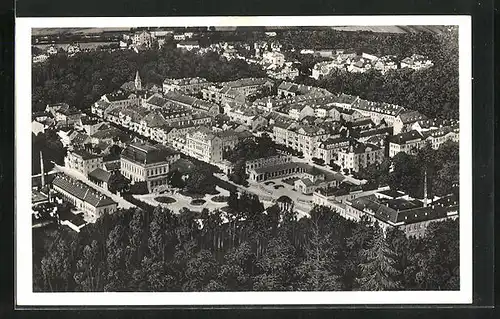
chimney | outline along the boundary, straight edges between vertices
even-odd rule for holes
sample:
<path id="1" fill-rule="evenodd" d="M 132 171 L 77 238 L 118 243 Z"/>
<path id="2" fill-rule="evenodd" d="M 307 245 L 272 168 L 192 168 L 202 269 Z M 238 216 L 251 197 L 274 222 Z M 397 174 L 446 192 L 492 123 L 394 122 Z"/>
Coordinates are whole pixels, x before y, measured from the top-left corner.
<path id="1" fill-rule="evenodd" d="M 427 185 L 427 167 L 425 168 L 424 177 L 424 207 L 426 207 L 428 206 L 428 202 Z"/>
<path id="2" fill-rule="evenodd" d="M 40 161 L 41 177 L 41 183 L 42 189 L 45 185 L 44 170 L 43 155 L 41 150 L 40 153 Z"/>

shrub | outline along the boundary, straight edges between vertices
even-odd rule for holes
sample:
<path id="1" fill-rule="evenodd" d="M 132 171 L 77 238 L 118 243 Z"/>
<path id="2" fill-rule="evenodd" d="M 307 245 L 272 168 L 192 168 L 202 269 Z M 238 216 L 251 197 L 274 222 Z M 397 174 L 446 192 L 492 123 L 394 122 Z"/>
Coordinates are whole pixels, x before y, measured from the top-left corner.
<path id="1" fill-rule="evenodd" d="M 174 198 L 166 196 L 160 196 L 155 198 L 155 201 L 159 201 L 157 202 L 168 204 L 174 203 L 177 201 Z"/>

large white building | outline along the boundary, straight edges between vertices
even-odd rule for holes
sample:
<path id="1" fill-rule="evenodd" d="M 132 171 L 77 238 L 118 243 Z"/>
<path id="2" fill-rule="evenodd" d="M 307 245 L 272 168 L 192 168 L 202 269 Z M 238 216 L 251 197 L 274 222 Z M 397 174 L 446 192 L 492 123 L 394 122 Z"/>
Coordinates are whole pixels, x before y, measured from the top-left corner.
<path id="1" fill-rule="evenodd" d="M 163 190 L 168 184 L 167 175 L 171 164 L 180 158 L 180 154 L 160 144 L 156 145 L 133 143 L 126 147 L 121 154 L 121 174 L 133 182 L 146 182 L 147 187 L 149 192 L 154 192 Z"/>
<path id="2" fill-rule="evenodd" d="M 384 157 L 384 149 L 372 144 L 354 143 L 355 145 L 351 144 L 349 147 L 338 150 L 337 157 L 335 163 L 341 167 L 342 170 L 347 169 L 351 172 L 358 172 L 360 168 L 364 168 L 375 163 L 379 163 L 383 161 Z"/>
<path id="3" fill-rule="evenodd" d="M 102 156 L 92 154 L 84 150 L 80 149 L 75 149 L 68 152 L 65 158 L 65 167 L 76 170 L 82 174 L 87 177 L 89 173 L 98 168 L 102 168 L 103 160 Z"/>
<path id="4" fill-rule="evenodd" d="M 184 151 L 189 155 L 205 162 L 212 163 L 222 162 L 223 150 L 223 143 L 221 139 L 217 136 L 209 129 L 205 127 L 201 127 L 197 130 L 194 130 L 186 134 L 185 139 L 185 146 Z"/>
<path id="5" fill-rule="evenodd" d="M 287 123 L 276 122 L 273 127 L 273 133 L 272 138 L 276 143 L 288 146 L 297 151 L 302 152 L 305 157 L 313 158 L 316 155 L 317 147 L 321 141 L 325 140 L 331 135 L 322 128 L 316 126 L 304 125 L 300 125 L 296 123 L 289 124 Z"/>

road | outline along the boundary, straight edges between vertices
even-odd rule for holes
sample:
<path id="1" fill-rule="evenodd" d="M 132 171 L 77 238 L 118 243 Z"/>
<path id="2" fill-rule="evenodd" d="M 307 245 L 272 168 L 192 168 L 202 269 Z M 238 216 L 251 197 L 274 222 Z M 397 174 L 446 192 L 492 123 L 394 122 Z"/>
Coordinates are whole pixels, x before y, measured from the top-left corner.
<path id="1" fill-rule="evenodd" d="M 108 190 L 98 186 L 91 182 L 82 174 L 72 169 L 67 168 L 56 164 L 55 163 L 54 170 L 61 172 L 73 178 L 81 181 L 90 187 L 108 196 L 118 203 L 118 208 L 122 208 L 127 209 L 136 207 L 135 205 L 127 201 L 121 197 L 117 195 L 112 193 Z"/>

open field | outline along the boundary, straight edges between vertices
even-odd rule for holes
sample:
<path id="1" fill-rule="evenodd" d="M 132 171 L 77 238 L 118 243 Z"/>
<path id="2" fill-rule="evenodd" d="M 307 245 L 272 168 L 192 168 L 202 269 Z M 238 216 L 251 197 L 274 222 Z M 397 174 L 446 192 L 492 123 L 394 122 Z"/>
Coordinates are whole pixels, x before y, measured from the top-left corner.
<path id="1" fill-rule="evenodd" d="M 32 35 L 34 36 L 55 35 L 60 34 L 58 35 L 67 34 L 78 34 L 82 35 L 91 34 L 96 34 L 107 31 L 109 32 L 116 31 L 127 31 L 131 28 L 114 28 L 110 27 L 108 28 L 36 28 L 32 29 Z"/>

